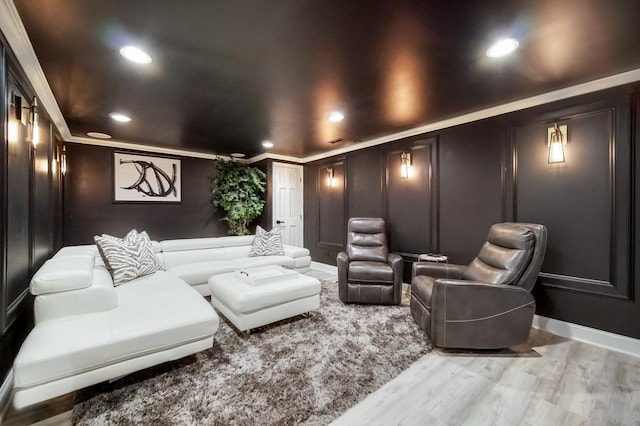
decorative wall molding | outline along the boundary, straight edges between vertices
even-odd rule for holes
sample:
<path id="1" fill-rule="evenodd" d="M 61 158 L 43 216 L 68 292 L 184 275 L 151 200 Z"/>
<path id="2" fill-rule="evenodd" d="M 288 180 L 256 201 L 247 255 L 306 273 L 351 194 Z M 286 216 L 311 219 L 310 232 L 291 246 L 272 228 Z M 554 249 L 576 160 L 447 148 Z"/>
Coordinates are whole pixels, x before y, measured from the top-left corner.
<path id="1" fill-rule="evenodd" d="M 329 241 L 325 239 L 326 235 L 322 227 L 323 223 L 323 215 L 335 215 L 335 212 L 348 211 L 347 186 L 348 167 L 346 158 L 342 157 L 333 161 L 324 163 L 317 168 L 316 175 L 316 193 L 318 194 L 316 200 L 316 246 L 331 250 L 342 250 L 344 247 L 344 237 L 346 234 L 346 218 L 343 218 L 342 228 L 340 232 L 340 241 Z M 332 168 L 335 174 L 335 186 L 328 188 L 326 184 L 326 179 L 328 168 Z M 337 201 L 339 198 L 343 208 L 337 208 L 334 204 L 329 211 L 323 211 L 323 202 Z M 339 191 L 339 195 L 335 193 Z"/>
<path id="2" fill-rule="evenodd" d="M 544 199 L 530 190 L 535 185 L 546 185 L 552 188 L 557 178 L 575 182 L 578 177 L 584 180 L 579 167 L 585 167 L 585 161 L 589 161 L 590 176 L 601 173 L 597 183 L 606 186 L 605 200 L 593 201 L 598 194 L 596 182 L 584 182 L 582 187 L 570 186 L 574 191 L 570 193 L 565 191 L 564 197 L 571 197 L 576 205 L 584 206 L 592 204 L 603 205 L 608 211 L 606 216 L 590 216 L 591 211 L 583 212 L 583 216 L 592 218 L 589 223 L 591 230 L 606 230 L 598 250 L 608 250 L 595 256 L 593 252 L 587 251 L 587 262 L 593 262 L 597 259 L 601 267 L 607 266 L 606 279 L 602 275 L 584 276 L 543 269 L 540 275 L 540 284 L 544 287 L 568 290 L 576 293 L 603 296 L 616 299 L 632 300 L 631 255 L 631 237 L 630 194 L 626 189 L 631 187 L 632 165 L 628 153 L 632 150 L 631 117 L 632 104 L 629 95 L 620 95 L 583 104 L 567 105 L 556 111 L 539 113 L 511 125 L 511 134 L 506 156 L 507 162 L 505 169 L 511 171 L 506 176 L 506 192 L 503 197 L 510 220 L 519 221 L 521 214 L 520 198 L 528 200 L 529 209 L 523 215 L 530 218 L 534 211 L 532 205 L 544 205 L 559 197 L 552 189 L 546 190 Z M 569 126 L 569 145 L 575 156 L 575 160 L 568 158 L 567 167 L 555 168 L 546 164 L 532 163 L 531 158 L 536 158 L 539 150 L 546 151 L 546 145 L 538 143 L 537 133 L 554 121 L 561 121 Z M 547 248 L 564 253 L 573 252 L 566 233 L 563 241 L 556 222 L 557 235 L 555 241 L 556 246 Z M 599 137 L 593 136 L 593 123 L 598 123 L 598 128 L 603 129 Z M 541 221 L 552 229 L 554 222 L 547 216 L 548 222 Z M 559 305 L 554 312 L 560 316 L 562 309 Z M 564 209 L 574 209 L 573 205 L 565 205 Z M 522 191 L 521 184 L 529 189 Z"/>
<path id="3" fill-rule="evenodd" d="M 40 103 L 48 113 L 54 124 L 65 140 L 72 136 L 42 69 L 16 8 L 11 0 L 0 1 L 0 28 L 13 52 L 32 86 L 37 96 Z"/>
<path id="4" fill-rule="evenodd" d="M 565 338 L 590 344 L 637 357 L 640 357 L 640 340 L 580 325 L 541 316 L 535 314 L 533 323 L 533 327 Z"/>

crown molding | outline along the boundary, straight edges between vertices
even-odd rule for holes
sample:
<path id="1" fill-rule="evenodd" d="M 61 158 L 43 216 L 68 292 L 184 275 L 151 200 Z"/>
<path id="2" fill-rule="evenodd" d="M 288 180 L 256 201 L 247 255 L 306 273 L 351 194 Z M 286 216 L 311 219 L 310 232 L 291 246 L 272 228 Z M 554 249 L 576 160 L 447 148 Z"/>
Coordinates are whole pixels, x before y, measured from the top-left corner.
<path id="1" fill-rule="evenodd" d="M 264 153 L 257 156 L 252 157 L 246 160 L 247 163 L 253 163 L 267 159 L 275 160 L 286 161 L 297 163 L 303 163 L 304 158 L 290 156 L 278 154 L 270 153 Z"/>
<path id="2" fill-rule="evenodd" d="M 351 145 L 347 147 L 325 152 L 300 159 L 302 163 L 320 160 L 328 157 L 342 154 L 394 141 L 405 138 L 436 131 L 451 127 L 522 110 L 561 100 L 635 82 L 640 81 L 640 68 L 550 92 L 518 100 L 497 106 L 488 108 L 440 121 L 383 136 Z"/>
<path id="3" fill-rule="evenodd" d="M 597 91 L 640 81 L 640 68 L 550 92 L 534 96 L 431 123 L 365 141 L 348 146 L 305 157 L 296 157 L 270 153 L 263 154 L 243 160 L 248 163 L 260 161 L 264 159 L 283 160 L 302 164 L 410 137 L 517 111 Z M 12 0 L 1 0 L 0 5 L 0 28 L 32 85 L 39 100 L 48 113 L 63 139 L 70 142 L 123 148 L 201 158 L 214 158 L 222 156 L 212 154 L 143 145 L 134 143 L 111 141 L 106 143 L 87 138 L 72 136 L 38 60 L 22 22 Z"/>
<path id="4" fill-rule="evenodd" d="M 53 123 L 65 140 L 72 136 L 57 102 L 42 69 L 13 1 L 9 0 L 2 0 L 0 3 L 0 28 L 2 32 L 33 88 L 38 99 L 39 104 L 45 108 Z"/>
<path id="5" fill-rule="evenodd" d="M 140 151 L 154 153 L 173 155 L 187 157 L 206 159 L 214 159 L 219 158 L 230 159 L 229 156 L 191 151 L 178 149 L 159 147 L 108 139 L 103 140 L 74 136 L 70 136 L 65 142 L 106 147 Z"/>

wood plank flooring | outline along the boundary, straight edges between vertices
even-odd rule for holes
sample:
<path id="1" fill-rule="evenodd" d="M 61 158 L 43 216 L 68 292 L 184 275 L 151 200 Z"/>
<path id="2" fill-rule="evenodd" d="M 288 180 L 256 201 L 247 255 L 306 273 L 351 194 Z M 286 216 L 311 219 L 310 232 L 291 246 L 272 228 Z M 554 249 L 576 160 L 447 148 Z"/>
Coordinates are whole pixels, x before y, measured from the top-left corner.
<path id="1" fill-rule="evenodd" d="M 524 345 L 495 353 L 477 353 L 436 350 L 424 356 L 396 378 L 366 398 L 331 424 L 337 426 L 350 425 L 539 425 L 543 426 L 602 425 L 640 425 L 640 359 L 606 349 L 556 336 L 540 330 L 532 330 L 529 341 Z M 73 393 L 37 407 L 19 411 L 10 409 L 4 425 L 66 426 L 71 424 L 71 410 L 73 406 Z M 335 278 L 335 274 L 313 269 L 309 274 L 320 279 Z"/>

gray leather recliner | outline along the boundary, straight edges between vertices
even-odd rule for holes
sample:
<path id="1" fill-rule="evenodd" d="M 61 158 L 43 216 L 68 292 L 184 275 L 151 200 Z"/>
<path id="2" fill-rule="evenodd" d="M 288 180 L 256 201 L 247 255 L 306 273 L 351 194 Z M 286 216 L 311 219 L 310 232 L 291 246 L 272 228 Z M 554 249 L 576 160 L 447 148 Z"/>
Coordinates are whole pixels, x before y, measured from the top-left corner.
<path id="1" fill-rule="evenodd" d="M 413 264 L 410 306 L 411 313 L 415 321 L 430 337 L 435 346 L 446 348 L 499 349 L 527 342 L 535 310 L 535 301 L 531 293 L 538 277 L 546 249 L 547 231 L 544 225 L 521 223 L 499 223 L 491 226 L 486 242 L 475 259 L 468 266 L 423 262 L 417 262 Z"/>
<path id="2" fill-rule="evenodd" d="M 351 218 L 348 223 L 347 250 L 338 253 L 337 259 L 339 298 L 344 303 L 378 304 L 391 305 L 400 303 L 401 299 L 403 268 L 403 260 L 401 256 L 388 252 L 385 224 L 384 220 L 380 218 Z"/>

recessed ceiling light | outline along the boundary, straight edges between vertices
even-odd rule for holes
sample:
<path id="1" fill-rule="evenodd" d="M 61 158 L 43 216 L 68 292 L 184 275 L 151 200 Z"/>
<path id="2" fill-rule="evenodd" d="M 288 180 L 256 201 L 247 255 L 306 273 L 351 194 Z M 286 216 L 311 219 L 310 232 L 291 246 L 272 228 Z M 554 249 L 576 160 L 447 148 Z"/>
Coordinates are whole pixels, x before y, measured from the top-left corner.
<path id="1" fill-rule="evenodd" d="M 235 158 L 244 158 L 246 155 L 243 153 L 232 153 L 231 152 L 230 157 Z"/>
<path id="2" fill-rule="evenodd" d="M 266 148 L 271 148 L 275 145 L 271 142 L 272 141 L 266 140 L 262 142 L 262 146 Z"/>
<path id="3" fill-rule="evenodd" d="M 131 121 L 131 118 L 128 116 L 124 114 L 116 112 L 113 112 L 108 115 L 112 118 L 112 119 L 119 122 L 123 122 L 123 123 Z"/>
<path id="4" fill-rule="evenodd" d="M 328 116 L 329 121 L 334 122 L 339 122 L 343 120 L 344 119 L 344 115 L 342 112 L 338 111 L 334 111 Z"/>
<path id="5" fill-rule="evenodd" d="M 486 55 L 492 58 L 501 57 L 507 55 L 511 53 L 517 49 L 519 45 L 518 41 L 512 38 L 505 38 L 497 41 L 486 51 Z"/>
<path id="6" fill-rule="evenodd" d="M 112 136 L 108 134 L 99 132 L 89 132 L 88 131 L 87 136 L 98 139 L 111 139 Z"/>
<path id="7" fill-rule="evenodd" d="M 128 45 L 121 48 L 119 52 L 123 56 L 127 59 L 133 62 L 141 64 L 147 64 L 152 62 L 152 58 L 146 53 L 140 49 L 134 46 Z"/>

